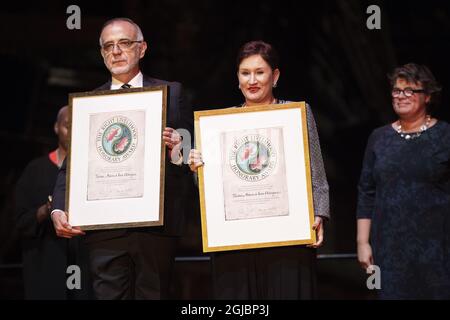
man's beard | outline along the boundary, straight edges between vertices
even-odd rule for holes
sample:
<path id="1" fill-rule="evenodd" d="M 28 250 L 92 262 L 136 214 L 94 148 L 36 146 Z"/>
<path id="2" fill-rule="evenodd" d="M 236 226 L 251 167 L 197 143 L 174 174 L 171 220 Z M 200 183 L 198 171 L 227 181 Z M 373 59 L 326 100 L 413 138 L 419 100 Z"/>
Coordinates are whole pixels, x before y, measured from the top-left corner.
<path id="1" fill-rule="evenodd" d="M 109 68 L 108 68 L 111 73 L 117 75 L 124 74 L 129 72 L 138 64 L 136 63 L 131 63 L 121 66 L 112 66 Z"/>
<path id="2" fill-rule="evenodd" d="M 110 72 L 113 74 L 123 74 L 127 73 L 131 70 L 132 66 L 128 65 L 126 65 L 124 66 L 112 67 L 110 68 Z"/>

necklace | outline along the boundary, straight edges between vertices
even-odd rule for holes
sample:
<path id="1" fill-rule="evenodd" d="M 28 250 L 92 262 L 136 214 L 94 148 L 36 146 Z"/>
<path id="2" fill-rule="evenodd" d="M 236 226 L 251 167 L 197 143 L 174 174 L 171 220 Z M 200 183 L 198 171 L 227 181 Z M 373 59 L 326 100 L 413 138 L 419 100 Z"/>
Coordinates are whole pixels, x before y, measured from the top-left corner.
<path id="1" fill-rule="evenodd" d="M 431 116 L 429 115 L 427 115 L 424 124 L 420 127 L 420 131 L 412 133 L 405 133 L 402 129 L 401 121 L 399 119 L 399 125 L 398 125 L 396 130 L 399 135 L 406 140 L 414 139 L 420 137 L 422 133 L 426 131 L 429 127 L 431 120 Z"/>
<path id="2" fill-rule="evenodd" d="M 269 103 L 272 104 L 277 104 L 278 100 L 276 98 L 272 98 L 274 99 Z M 245 103 L 243 103 L 241 107 L 246 107 L 247 105 L 246 101 Z"/>

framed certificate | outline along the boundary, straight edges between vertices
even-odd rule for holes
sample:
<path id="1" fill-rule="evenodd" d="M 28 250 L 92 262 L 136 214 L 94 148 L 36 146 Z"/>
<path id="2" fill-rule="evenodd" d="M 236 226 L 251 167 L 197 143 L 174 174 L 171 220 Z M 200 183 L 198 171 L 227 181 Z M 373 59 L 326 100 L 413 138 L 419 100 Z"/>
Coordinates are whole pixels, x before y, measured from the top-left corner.
<path id="1" fill-rule="evenodd" d="M 66 209 L 68 213 L 69 223 L 74 226 L 79 226 L 84 230 L 163 225 L 165 150 L 162 140 L 162 134 L 166 121 L 166 112 L 167 90 L 166 86 L 109 91 L 98 91 L 69 94 L 69 108 L 71 118 L 70 143 L 67 167 Z"/>
<path id="2" fill-rule="evenodd" d="M 201 216 L 203 251 L 207 252 L 315 243 L 315 233 L 312 229 L 314 219 L 307 122 L 305 102 L 287 104 L 213 110 L 195 112 L 196 146 L 201 151 L 204 164 L 198 171 L 201 208 Z"/>

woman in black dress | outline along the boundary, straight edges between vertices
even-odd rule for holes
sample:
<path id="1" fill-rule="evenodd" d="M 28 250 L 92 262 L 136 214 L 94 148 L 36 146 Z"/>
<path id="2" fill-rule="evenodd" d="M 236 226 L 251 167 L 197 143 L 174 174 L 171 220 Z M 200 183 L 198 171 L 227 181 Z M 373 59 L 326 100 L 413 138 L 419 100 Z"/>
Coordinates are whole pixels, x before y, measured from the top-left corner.
<path id="1" fill-rule="evenodd" d="M 433 118 L 430 113 L 433 105 L 441 89 L 430 71 L 427 67 L 411 63 L 395 69 L 391 78 L 393 108 L 398 117 L 397 121 L 374 130 L 368 140 L 358 189 L 359 193 L 357 215 L 357 237 L 358 259 L 364 270 L 373 264 L 380 268 L 381 282 L 380 299 L 450 299 L 450 127 L 447 122 Z"/>
<path id="2" fill-rule="evenodd" d="M 315 277 L 316 249 L 323 243 L 323 220 L 329 218 L 329 207 L 328 184 L 326 178 L 317 131 L 311 108 L 307 104 L 307 117 L 311 162 L 311 169 L 315 222 L 313 226 L 317 234 L 317 242 L 310 247 L 302 246 L 292 246 L 218 252 L 211 254 L 214 298 L 219 299 L 311 299 L 316 297 L 316 281 Z M 288 101 L 276 99 L 273 94 L 273 89 L 276 85 L 280 75 L 280 71 L 278 67 L 278 57 L 274 49 L 271 45 L 261 41 L 247 42 L 240 50 L 237 59 L 237 72 L 240 89 L 245 98 L 245 102 L 237 107 L 287 103 Z M 190 152 L 189 163 L 192 171 L 196 171 L 199 166 L 203 165 L 200 152 L 194 149 Z"/>

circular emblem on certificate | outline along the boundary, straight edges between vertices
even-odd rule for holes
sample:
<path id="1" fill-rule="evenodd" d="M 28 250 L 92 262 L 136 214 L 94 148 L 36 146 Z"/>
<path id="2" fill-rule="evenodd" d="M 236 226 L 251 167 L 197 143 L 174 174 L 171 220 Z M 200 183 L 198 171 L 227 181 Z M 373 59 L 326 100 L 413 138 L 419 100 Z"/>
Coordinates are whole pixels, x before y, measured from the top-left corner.
<path id="1" fill-rule="evenodd" d="M 107 161 L 116 163 L 121 162 L 129 158 L 136 149 L 138 136 L 135 124 L 129 119 L 123 116 L 116 116 L 104 122 L 98 131 L 97 135 L 100 139 L 96 139 L 96 147 L 101 157 Z"/>
<path id="2" fill-rule="evenodd" d="M 277 159 L 277 155 L 269 139 L 261 135 L 256 134 L 254 135 L 247 135 L 238 140 L 234 145 L 229 158 L 232 171 L 240 178 L 247 181 L 258 181 L 268 177 L 276 165 Z"/>

